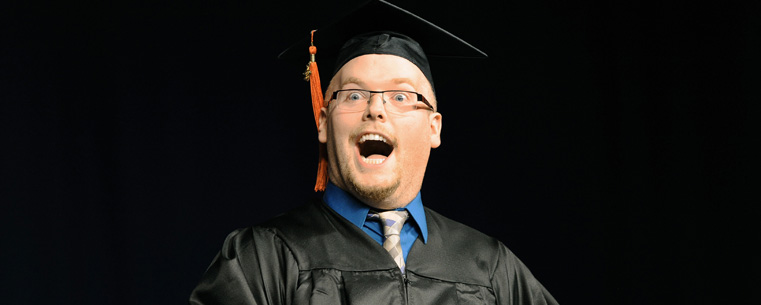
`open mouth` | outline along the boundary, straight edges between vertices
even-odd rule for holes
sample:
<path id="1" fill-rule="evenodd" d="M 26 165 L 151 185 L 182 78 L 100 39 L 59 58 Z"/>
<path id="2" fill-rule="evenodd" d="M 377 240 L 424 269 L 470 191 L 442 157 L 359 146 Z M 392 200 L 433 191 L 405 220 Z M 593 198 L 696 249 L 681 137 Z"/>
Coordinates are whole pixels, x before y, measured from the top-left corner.
<path id="1" fill-rule="evenodd" d="M 373 133 L 361 136 L 357 144 L 359 149 L 359 153 L 363 161 L 369 164 L 373 164 L 374 165 L 383 163 L 392 152 L 394 148 L 385 137 L 378 134 L 371 134 Z"/>

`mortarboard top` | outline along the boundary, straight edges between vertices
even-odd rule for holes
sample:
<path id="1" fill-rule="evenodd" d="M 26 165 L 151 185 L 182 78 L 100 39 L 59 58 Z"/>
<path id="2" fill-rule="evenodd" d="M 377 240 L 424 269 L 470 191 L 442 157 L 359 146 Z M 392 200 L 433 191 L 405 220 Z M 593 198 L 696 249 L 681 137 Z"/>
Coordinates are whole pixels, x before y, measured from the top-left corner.
<path id="1" fill-rule="evenodd" d="M 329 81 L 343 65 L 355 57 L 368 54 L 387 54 L 399 56 L 408 59 L 422 71 L 433 89 L 433 82 L 428 57 L 459 58 L 487 58 L 486 54 L 458 37 L 410 12 L 383 0 L 372 0 L 365 3 L 359 8 L 331 24 L 313 31 L 303 39 L 282 52 L 277 58 L 289 60 L 309 60 L 305 74 L 310 83 L 314 118 L 318 129 L 321 108 L 326 106 L 323 97 L 323 91 L 316 62 L 318 57 L 321 65 L 335 63 L 331 70 Z M 327 169 L 326 146 L 321 144 L 317 180 L 314 191 L 324 190 L 328 180 Z"/>
<path id="2" fill-rule="evenodd" d="M 314 33 L 313 42 L 317 49 L 317 60 L 324 71 L 331 71 L 329 81 L 346 62 L 358 56 L 368 54 L 390 54 L 406 58 L 418 66 L 433 86 L 433 82 L 427 58 L 431 57 L 450 58 L 486 58 L 487 54 L 476 48 L 465 41 L 432 23 L 404 9 L 383 0 L 372 0 L 363 4 L 357 9 L 331 24 L 318 28 Z M 299 61 L 307 61 L 311 37 L 306 32 L 304 38 L 282 52 L 277 58 Z M 385 33 L 391 37 L 384 37 Z"/>

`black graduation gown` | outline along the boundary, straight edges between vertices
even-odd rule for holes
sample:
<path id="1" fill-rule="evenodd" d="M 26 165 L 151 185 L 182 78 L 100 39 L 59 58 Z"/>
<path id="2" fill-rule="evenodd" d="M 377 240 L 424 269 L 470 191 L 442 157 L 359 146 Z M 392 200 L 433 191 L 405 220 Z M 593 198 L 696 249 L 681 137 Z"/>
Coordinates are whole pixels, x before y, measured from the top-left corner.
<path id="1" fill-rule="evenodd" d="M 428 243 L 423 243 L 421 236 L 413 245 L 407 259 L 406 274 L 402 274 L 389 254 L 375 240 L 320 201 L 303 206 L 261 225 L 234 231 L 227 238 L 220 252 L 209 267 L 190 297 L 190 304 L 466 304 L 557 304 L 553 297 L 533 276 L 520 260 L 500 242 L 473 229 L 444 217 L 429 209 L 425 209 L 429 235 Z"/>

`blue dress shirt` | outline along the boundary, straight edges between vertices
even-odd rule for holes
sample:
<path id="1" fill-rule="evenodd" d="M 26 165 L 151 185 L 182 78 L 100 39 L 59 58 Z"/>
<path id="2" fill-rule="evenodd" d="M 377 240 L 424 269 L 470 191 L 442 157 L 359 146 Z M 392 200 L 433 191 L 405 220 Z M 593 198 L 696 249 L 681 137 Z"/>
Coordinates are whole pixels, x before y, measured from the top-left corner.
<path id="1" fill-rule="evenodd" d="M 331 183 L 328 183 L 324 194 L 323 199 L 327 205 L 343 217 L 361 229 L 377 242 L 382 245 L 384 237 L 382 224 L 378 221 L 366 221 L 370 207 L 360 201 L 348 193 Z M 422 235 L 422 241 L 426 244 L 428 235 L 425 215 L 420 192 L 418 192 L 417 196 L 409 203 L 404 207 L 396 210 L 407 210 L 410 216 L 404 224 L 400 234 L 401 245 L 405 262 L 412 246 L 417 238 Z"/>

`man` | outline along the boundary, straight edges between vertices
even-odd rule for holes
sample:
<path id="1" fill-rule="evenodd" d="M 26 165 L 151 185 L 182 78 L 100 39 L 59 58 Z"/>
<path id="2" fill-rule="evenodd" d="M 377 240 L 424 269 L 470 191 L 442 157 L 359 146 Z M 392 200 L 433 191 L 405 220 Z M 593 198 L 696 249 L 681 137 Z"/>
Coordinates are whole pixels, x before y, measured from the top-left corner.
<path id="1" fill-rule="evenodd" d="M 557 304 L 554 299 L 529 271 L 501 242 L 438 214 L 422 205 L 421 188 L 430 150 L 441 145 L 442 114 L 438 112 L 428 60 L 419 43 L 411 38 L 394 32 L 373 30 L 352 37 L 338 51 L 337 66 L 325 94 L 327 105 L 318 109 L 318 140 L 324 145 L 326 166 L 320 174 L 328 177 L 323 200 L 305 205 L 258 226 L 238 230 L 229 235 L 220 252 L 190 297 L 190 304 L 541 304 Z M 352 15 L 367 16 L 372 13 L 397 21 L 394 14 L 413 19 L 418 17 L 382 1 L 373 1 Z"/>

